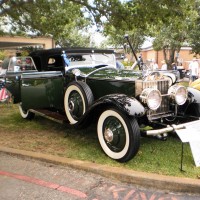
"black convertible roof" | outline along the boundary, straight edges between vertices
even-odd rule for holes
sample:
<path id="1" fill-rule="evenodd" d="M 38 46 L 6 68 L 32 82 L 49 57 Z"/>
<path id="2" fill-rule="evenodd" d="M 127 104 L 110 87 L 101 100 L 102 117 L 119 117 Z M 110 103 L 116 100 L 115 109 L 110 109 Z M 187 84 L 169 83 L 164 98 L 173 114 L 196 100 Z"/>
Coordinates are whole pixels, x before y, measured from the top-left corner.
<path id="1" fill-rule="evenodd" d="M 77 54 L 88 53 L 114 53 L 114 50 L 101 49 L 89 48 L 53 48 L 51 49 L 37 50 L 30 53 L 30 56 L 42 55 L 53 54 L 62 54 L 62 51 L 65 51 L 67 53 L 79 53 Z"/>

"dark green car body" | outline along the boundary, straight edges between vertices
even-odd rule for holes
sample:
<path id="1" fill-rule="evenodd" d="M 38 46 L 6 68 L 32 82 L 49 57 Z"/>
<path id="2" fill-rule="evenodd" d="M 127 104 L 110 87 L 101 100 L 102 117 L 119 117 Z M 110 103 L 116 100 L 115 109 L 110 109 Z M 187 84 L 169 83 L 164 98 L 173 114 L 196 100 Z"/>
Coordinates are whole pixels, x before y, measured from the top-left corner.
<path id="1" fill-rule="evenodd" d="M 14 97 L 14 103 L 19 103 L 20 112 L 22 117 L 26 119 L 33 119 L 34 113 L 45 112 L 47 111 L 62 116 L 69 125 L 76 127 L 83 127 L 93 122 L 97 122 L 97 133 L 100 144 L 106 155 L 120 162 L 126 162 L 135 156 L 139 149 L 141 136 L 157 136 L 165 138 L 167 133 L 175 130 L 173 124 L 179 124 L 181 121 L 185 123 L 189 121 L 197 120 L 200 115 L 200 96 L 199 92 L 176 85 L 169 85 L 169 79 L 164 75 L 158 72 L 153 74 L 145 74 L 144 71 L 137 71 L 121 69 L 117 69 L 113 50 L 81 49 L 53 49 L 37 51 L 30 54 L 37 68 L 29 71 L 8 71 L 5 77 L 7 88 L 10 89 Z M 196 115 L 191 116 L 192 109 L 196 111 Z M 151 127 L 151 130 L 144 130 L 146 126 Z"/>
<path id="2" fill-rule="evenodd" d="M 18 102 L 23 102 L 23 106 L 25 109 L 36 108 L 50 108 L 52 107 L 61 110 L 64 108 L 64 95 L 67 85 L 71 82 L 75 80 L 75 77 L 70 70 L 64 76 L 61 72 L 57 72 L 36 72 L 30 75 L 29 73 L 23 74 L 21 77 L 21 98 Z M 119 76 L 122 77 L 122 74 L 115 69 L 105 69 L 100 71 L 102 77 L 101 78 L 99 72 L 94 74 L 87 78 L 83 77 L 78 77 L 78 81 L 82 81 L 86 82 L 93 92 L 94 100 L 98 100 L 99 98 L 109 94 L 113 94 L 117 93 L 124 94 L 131 97 L 135 96 L 135 86 L 134 81 L 126 80 L 120 81 L 114 78 Z M 131 73 L 128 75 L 137 78 L 141 75 L 137 73 Z M 90 69 L 90 70 L 82 68 L 81 72 L 85 74 L 85 72 L 94 71 L 94 69 Z M 107 76 L 108 72 L 111 75 Z M 127 78 L 126 76 L 123 78 Z"/>

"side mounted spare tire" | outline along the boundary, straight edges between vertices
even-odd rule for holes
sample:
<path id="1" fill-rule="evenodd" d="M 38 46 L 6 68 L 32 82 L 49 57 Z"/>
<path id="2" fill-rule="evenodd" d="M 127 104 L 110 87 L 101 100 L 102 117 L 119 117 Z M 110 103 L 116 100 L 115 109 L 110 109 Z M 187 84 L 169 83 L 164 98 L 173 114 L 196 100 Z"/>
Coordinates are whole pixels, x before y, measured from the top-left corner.
<path id="1" fill-rule="evenodd" d="M 35 114 L 34 113 L 29 111 L 30 110 L 24 110 L 22 107 L 22 103 L 20 103 L 19 106 L 19 110 L 22 117 L 22 118 L 30 120 L 34 118 Z"/>
<path id="2" fill-rule="evenodd" d="M 64 98 L 64 104 L 65 112 L 70 123 L 71 124 L 76 124 L 81 116 L 85 113 L 88 107 L 91 106 L 94 100 L 94 98 L 91 90 L 89 86 L 84 82 L 79 81 L 75 82 L 75 81 L 69 84 L 66 90 Z"/>
<path id="3" fill-rule="evenodd" d="M 124 162 L 128 161 L 134 157 L 137 153 L 139 149 L 140 145 L 140 132 L 138 124 L 135 118 L 134 117 L 130 117 L 125 114 L 119 110 L 111 108 L 106 110 L 100 115 L 97 125 L 97 128 L 98 138 L 101 146 L 106 155 L 119 162 Z"/>

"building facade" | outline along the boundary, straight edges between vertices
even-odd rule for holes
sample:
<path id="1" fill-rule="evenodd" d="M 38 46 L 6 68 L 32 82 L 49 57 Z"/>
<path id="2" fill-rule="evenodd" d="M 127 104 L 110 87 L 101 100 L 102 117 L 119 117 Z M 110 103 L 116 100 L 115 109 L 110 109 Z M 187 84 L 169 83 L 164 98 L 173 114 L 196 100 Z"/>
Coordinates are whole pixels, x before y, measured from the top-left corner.
<path id="1" fill-rule="evenodd" d="M 159 68 L 162 66 L 162 62 L 164 59 L 163 51 L 155 51 L 152 47 L 143 48 L 141 51 L 142 57 L 145 63 L 152 63 L 150 62 L 154 61 L 158 64 Z M 191 50 L 192 50 L 191 47 L 182 47 L 179 53 L 176 53 L 175 55 L 177 58 L 178 64 L 179 66 L 183 66 L 184 69 L 188 69 L 189 64 L 192 59 L 193 59 L 195 55 L 193 54 Z"/>
<path id="2" fill-rule="evenodd" d="M 37 36 L 31 37 L 13 36 L 1 36 L 0 39 L 0 49 L 14 49 L 18 47 L 31 46 L 40 46 L 44 49 L 54 48 L 55 47 L 55 43 L 52 37 L 35 37 Z"/>

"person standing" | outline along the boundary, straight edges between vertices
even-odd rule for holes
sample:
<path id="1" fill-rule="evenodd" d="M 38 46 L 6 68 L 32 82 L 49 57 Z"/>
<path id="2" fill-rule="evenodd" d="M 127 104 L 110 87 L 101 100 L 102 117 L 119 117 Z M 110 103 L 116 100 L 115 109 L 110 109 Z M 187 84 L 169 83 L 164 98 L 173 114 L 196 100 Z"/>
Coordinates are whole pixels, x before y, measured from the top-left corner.
<path id="1" fill-rule="evenodd" d="M 197 78 L 198 80 L 199 72 L 199 65 L 196 59 L 194 58 L 190 64 L 189 63 L 189 67 L 191 79 L 192 82 L 196 80 Z"/>
<path id="2" fill-rule="evenodd" d="M 172 70 L 177 70 L 177 66 L 176 63 L 172 63 Z"/>
<path id="3" fill-rule="evenodd" d="M 167 65 L 165 61 L 166 60 L 161 61 L 162 64 L 161 69 L 162 70 L 167 70 Z"/>
<path id="4" fill-rule="evenodd" d="M 153 71 L 158 70 L 158 64 L 154 61 L 156 60 L 152 60 L 152 62 L 151 67 Z"/>

